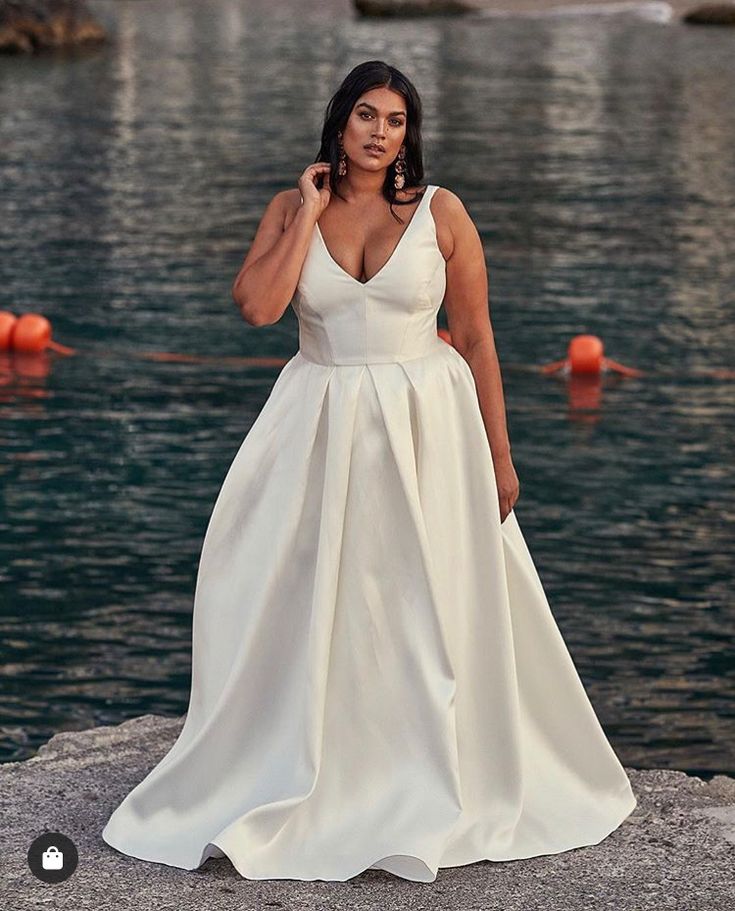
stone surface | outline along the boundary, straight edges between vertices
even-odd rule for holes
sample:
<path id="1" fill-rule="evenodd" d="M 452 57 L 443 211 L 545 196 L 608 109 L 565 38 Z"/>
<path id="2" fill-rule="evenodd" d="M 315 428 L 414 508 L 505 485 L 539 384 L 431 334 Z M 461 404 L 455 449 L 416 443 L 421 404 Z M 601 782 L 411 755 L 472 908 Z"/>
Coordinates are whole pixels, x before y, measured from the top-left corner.
<path id="1" fill-rule="evenodd" d="M 101 831 L 112 810 L 166 753 L 181 729 L 183 719 L 147 715 L 116 726 L 57 734 L 29 760 L 0 766 L 0 906 L 4 911 L 137 909 L 217 911 L 221 909 L 248 911 L 252 908 L 325 909 L 402 908 L 459 911 L 490 909 L 501 911 L 655 911 L 732 911 L 735 892 L 735 779 L 718 775 L 708 782 L 675 770 L 628 770 L 639 805 L 627 820 L 600 844 L 557 854 L 507 862 L 484 862 L 440 870 L 434 883 L 412 883 L 380 871 L 368 871 L 344 883 L 279 880 L 249 881 L 241 877 L 226 858 L 210 859 L 195 872 L 142 861 L 116 852 L 101 839 Z M 72 838 L 79 852 L 79 868 L 66 882 L 53 886 L 34 879 L 25 860 L 30 842 L 45 831 L 59 831 Z"/>

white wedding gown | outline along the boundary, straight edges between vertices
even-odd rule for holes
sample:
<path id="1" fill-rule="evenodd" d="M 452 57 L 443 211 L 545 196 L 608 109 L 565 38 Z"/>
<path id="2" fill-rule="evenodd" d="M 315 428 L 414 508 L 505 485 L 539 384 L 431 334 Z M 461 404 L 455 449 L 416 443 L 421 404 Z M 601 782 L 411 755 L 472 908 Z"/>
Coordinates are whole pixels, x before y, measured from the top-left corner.
<path id="1" fill-rule="evenodd" d="M 293 303 L 299 324 L 299 351 L 286 363 L 225 476 L 203 542 L 194 601 L 191 695 L 183 731 L 168 753 L 117 807 L 101 833 L 106 843 L 130 856 L 191 870 L 211 856 L 227 856 L 240 874 L 250 879 L 346 880 L 370 868 L 429 883 L 441 867 L 532 857 L 599 843 L 637 806 L 627 775 L 606 738 L 559 631 L 513 511 L 501 525 L 493 463 L 471 370 L 459 352 L 437 336 L 437 316 L 447 280 L 429 202 L 437 186 L 429 186 L 387 263 L 365 284 L 336 264 L 316 226 Z"/>

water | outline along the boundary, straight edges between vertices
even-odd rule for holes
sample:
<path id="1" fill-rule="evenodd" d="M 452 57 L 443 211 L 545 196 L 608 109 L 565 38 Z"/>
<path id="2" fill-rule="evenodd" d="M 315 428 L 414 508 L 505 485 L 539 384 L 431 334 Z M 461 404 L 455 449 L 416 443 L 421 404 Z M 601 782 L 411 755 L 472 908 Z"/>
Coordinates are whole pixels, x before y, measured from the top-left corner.
<path id="1" fill-rule="evenodd" d="M 0 540 L 1 759 L 26 759 L 55 732 L 115 723 L 147 712 L 181 716 L 188 703 L 193 589 L 203 533 L 223 476 L 281 368 L 219 361 L 224 357 L 269 356 L 285 361 L 298 347 L 293 311 L 274 326 L 255 329 L 241 321 L 228 291 L 271 194 L 292 184 L 316 154 L 324 106 L 343 75 L 359 60 L 381 57 L 405 69 L 424 97 L 427 179 L 459 193 L 481 232 L 488 259 L 492 315 L 503 368 L 511 439 L 522 491 L 516 510 L 554 612 L 598 715 L 621 759 L 629 766 L 735 773 L 735 662 L 733 658 L 733 383 L 712 370 L 733 367 L 735 120 L 729 89 L 735 81 L 735 32 L 617 18 L 358 20 L 345 4 L 262 4 L 177 2 L 96 3 L 93 8 L 118 31 L 115 46 L 78 55 L 0 60 L 0 183 L 2 189 L 0 310 L 43 312 L 52 322 L 56 339 L 79 350 L 78 356 L 2 362 L 0 374 L 2 505 Z M 569 337 L 583 331 L 600 335 L 610 356 L 648 372 L 642 379 L 604 378 L 600 388 L 578 391 L 528 368 L 563 356 Z M 161 351 L 205 356 L 203 363 L 159 363 L 148 356 Z M 574 407 L 588 396 L 594 408 Z"/>

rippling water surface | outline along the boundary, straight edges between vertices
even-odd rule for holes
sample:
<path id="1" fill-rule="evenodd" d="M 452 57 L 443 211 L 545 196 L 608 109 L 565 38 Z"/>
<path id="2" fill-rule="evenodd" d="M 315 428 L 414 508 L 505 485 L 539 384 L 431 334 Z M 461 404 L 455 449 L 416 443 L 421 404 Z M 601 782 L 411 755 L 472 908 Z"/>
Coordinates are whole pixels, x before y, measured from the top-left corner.
<path id="1" fill-rule="evenodd" d="M 346 4 L 266 4 L 172 2 L 94 3 L 94 8 L 117 32 L 113 47 L 76 56 L 0 59 L 1 309 L 44 312 L 58 340 L 79 349 L 78 357 L 0 361 L 1 474 L 0 759 L 26 759 L 54 732 L 115 723 L 146 712 L 182 715 L 188 703 L 192 594 L 201 543 L 218 486 L 281 368 L 224 362 L 218 357 L 291 357 L 298 344 L 293 311 L 274 326 L 254 329 L 241 321 L 228 293 L 267 200 L 294 181 L 316 154 L 325 103 L 348 69 L 361 60 L 382 57 L 406 70 L 425 100 L 426 178 L 460 194 L 484 238 L 490 279 L 491 309 L 503 369 L 512 446 L 522 488 L 516 511 L 557 619 L 598 715 L 622 760 L 630 766 L 735 772 L 735 679 L 732 578 L 735 502 L 733 478 L 733 308 L 735 304 L 735 108 L 735 32 L 618 18 L 358 20 Z M 527 368 L 562 356 L 572 334 L 597 333 L 611 357 L 647 371 L 646 377 L 577 388 Z M 158 351 L 203 355 L 202 363 L 157 362 L 146 356 Z"/>

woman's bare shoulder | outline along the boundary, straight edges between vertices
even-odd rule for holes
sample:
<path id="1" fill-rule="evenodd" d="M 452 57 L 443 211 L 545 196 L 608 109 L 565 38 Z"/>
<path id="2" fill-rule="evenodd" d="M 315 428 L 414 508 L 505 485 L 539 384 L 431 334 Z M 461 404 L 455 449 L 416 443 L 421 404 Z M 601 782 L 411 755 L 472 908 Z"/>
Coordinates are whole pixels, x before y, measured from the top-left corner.
<path id="1" fill-rule="evenodd" d="M 457 217 L 464 213 L 468 213 L 461 198 L 455 192 L 444 186 L 438 186 L 433 196 L 432 201 L 436 200 L 436 208 L 447 213 L 451 217 Z"/>
<path id="2" fill-rule="evenodd" d="M 453 253 L 457 237 L 466 231 L 471 219 L 463 202 L 458 195 L 446 187 L 438 186 L 431 199 L 430 206 L 436 228 L 437 242 L 445 259 L 449 258 Z"/>
<path id="3" fill-rule="evenodd" d="M 283 224 L 284 230 L 289 226 L 300 206 L 302 201 L 300 189 L 297 187 L 283 190 L 278 193 L 274 196 L 274 201 L 278 201 L 284 220 Z"/>

